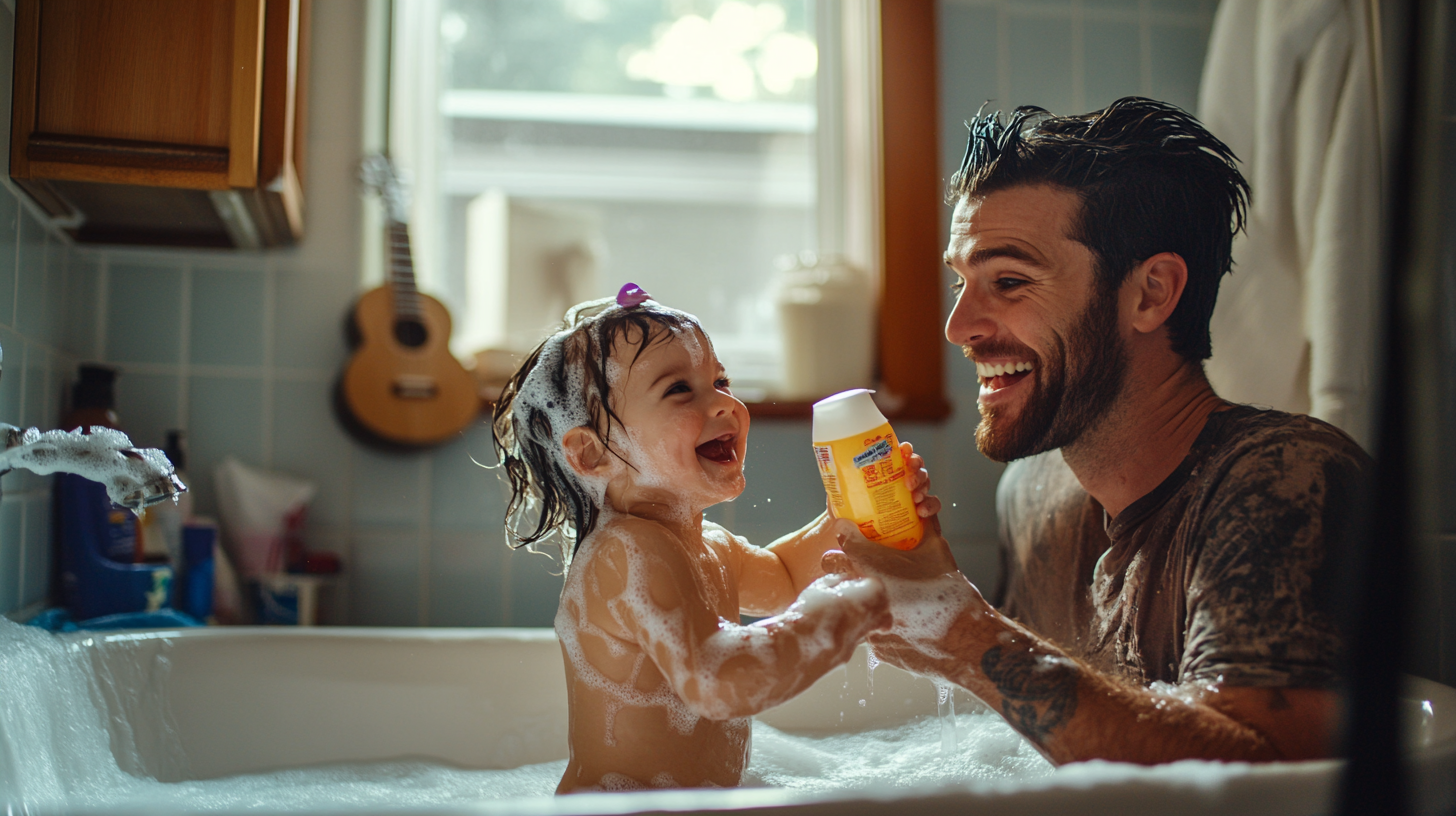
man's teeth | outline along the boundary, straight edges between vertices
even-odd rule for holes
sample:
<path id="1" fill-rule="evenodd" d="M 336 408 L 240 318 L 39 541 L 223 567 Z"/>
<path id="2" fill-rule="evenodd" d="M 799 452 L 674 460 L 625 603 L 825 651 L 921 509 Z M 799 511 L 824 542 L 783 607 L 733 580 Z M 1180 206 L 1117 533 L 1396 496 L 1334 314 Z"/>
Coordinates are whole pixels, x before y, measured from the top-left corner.
<path id="1" fill-rule="evenodd" d="M 1033 363 L 1028 361 L 1020 361 L 1012 363 L 998 364 L 976 363 L 977 377 L 986 378 L 1033 370 Z"/>

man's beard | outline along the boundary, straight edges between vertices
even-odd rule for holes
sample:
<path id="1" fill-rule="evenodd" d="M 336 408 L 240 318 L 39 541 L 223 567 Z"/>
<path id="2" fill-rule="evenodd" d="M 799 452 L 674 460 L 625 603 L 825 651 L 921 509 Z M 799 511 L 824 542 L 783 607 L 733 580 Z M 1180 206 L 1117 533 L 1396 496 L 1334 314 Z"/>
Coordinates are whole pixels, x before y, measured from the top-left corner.
<path id="1" fill-rule="evenodd" d="M 1126 349 L 1117 326 L 1117 290 L 1106 293 L 1098 292 L 1073 325 L 1067 340 L 1054 335 L 1056 346 L 1052 360 L 1037 359 L 1033 370 L 1027 376 L 1033 378 L 1033 389 L 1016 420 L 1003 417 L 996 423 L 998 408 L 982 409 L 982 418 L 976 432 L 977 445 L 982 454 L 995 461 L 1008 462 L 1066 446 L 1076 440 L 1107 413 L 1121 393 L 1125 375 Z M 1067 348 L 1073 348 L 1083 360 L 1069 374 Z M 974 350 L 977 356 L 1004 353 L 1002 349 Z"/>

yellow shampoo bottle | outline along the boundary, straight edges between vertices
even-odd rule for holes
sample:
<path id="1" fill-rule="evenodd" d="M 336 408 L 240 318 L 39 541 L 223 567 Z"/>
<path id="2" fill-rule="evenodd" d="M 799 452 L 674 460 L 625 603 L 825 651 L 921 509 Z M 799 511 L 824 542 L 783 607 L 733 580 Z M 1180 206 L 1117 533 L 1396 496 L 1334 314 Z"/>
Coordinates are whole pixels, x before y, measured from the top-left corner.
<path id="1" fill-rule="evenodd" d="M 871 398 L 871 391 L 855 389 L 831 396 L 814 404 L 812 437 L 816 462 L 835 516 L 852 520 L 869 539 L 886 546 L 903 550 L 913 549 L 922 539 L 923 525 L 905 481 L 906 467 L 895 433 Z"/>

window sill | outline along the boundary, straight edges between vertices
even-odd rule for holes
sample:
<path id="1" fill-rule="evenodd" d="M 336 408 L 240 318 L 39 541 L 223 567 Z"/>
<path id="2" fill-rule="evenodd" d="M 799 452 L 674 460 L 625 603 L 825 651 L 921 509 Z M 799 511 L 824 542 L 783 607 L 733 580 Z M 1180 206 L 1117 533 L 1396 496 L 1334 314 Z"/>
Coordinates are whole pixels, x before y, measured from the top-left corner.
<path id="1" fill-rule="evenodd" d="M 895 409 L 881 409 L 888 421 L 937 422 L 945 420 L 951 413 L 951 406 L 945 398 L 912 400 Z M 751 418 L 755 420 L 803 420 L 812 418 L 814 401 L 765 400 L 757 402 L 745 402 Z"/>

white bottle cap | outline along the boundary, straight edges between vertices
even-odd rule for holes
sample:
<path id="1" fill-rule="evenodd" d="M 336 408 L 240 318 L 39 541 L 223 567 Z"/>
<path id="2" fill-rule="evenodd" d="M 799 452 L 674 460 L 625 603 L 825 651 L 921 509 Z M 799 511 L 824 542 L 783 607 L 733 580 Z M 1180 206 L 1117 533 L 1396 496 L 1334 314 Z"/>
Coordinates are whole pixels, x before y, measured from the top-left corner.
<path id="1" fill-rule="evenodd" d="M 871 396 L 872 392 L 865 389 L 852 389 L 828 397 L 813 404 L 812 442 L 825 443 L 853 436 L 884 425 L 887 421 L 874 402 Z"/>

